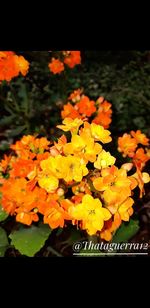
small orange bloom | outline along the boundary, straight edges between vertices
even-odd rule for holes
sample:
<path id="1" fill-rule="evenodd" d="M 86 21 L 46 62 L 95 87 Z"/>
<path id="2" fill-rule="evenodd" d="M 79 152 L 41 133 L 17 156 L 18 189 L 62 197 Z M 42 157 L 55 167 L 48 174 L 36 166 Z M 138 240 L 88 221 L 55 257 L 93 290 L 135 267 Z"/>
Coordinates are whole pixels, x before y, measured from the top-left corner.
<path id="1" fill-rule="evenodd" d="M 137 132 L 131 131 L 131 136 L 135 138 L 137 143 L 139 143 L 143 145 L 148 145 L 149 144 L 149 140 L 146 136 L 145 134 L 141 133 L 141 131 L 139 130 L 135 131 Z"/>
<path id="2" fill-rule="evenodd" d="M 26 160 L 19 158 L 21 159 L 19 159 L 12 163 L 12 170 L 10 172 L 10 177 L 27 177 L 28 174 L 34 169 L 35 163 L 34 161 L 30 160 Z"/>
<path id="3" fill-rule="evenodd" d="M 1 160 L 0 165 L 0 171 L 4 172 L 4 174 L 6 170 L 9 165 L 10 162 L 12 157 L 11 155 L 7 156 L 5 153 L 4 157 L 5 158 Z"/>
<path id="4" fill-rule="evenodd" d="M 60 207 L 58 203 L 55 201 L 51 201 L 51 203 L 49 209 L 47 209 L 44 215 L 44 223 L 50 224 L 48 225 L 53 229 L 57 228 L 58 227 L 63 227 L 64 225 L 64 220 L 67 219 L 71 219 L 69 215 L 66 211 L 64 211 L 62 207 Z"/>
<path id="5" fill-rule="evenodd" d="M 20 73 L 24 76 L 27 74 L 29 67 L 29 62 L 26 60 L 25 59 L 23 56 L 16 56 L 18 55 L 14 56 L 15 62 L 16 60 L 16 66 L 17 64 Z"/>
<path id="6" fill-rule="evenodd" d="M 84 92 L 80 89 L 76 89 L 78 90 L 74 90 L 74 92 L 70 94 L 70 96 L 68 98 L 68 99 L 73 101 L 71 102 L 75 102 L 74 103 L 80 100 L 82 92 Z"/>
<path id="7" fill-rule="evenodd" d="M 90 117 L 96 110 L 95 103 L 94 101 L 90 101 L 88 97 L 86 96 L 82 96 L 81 100 L 78 102 L 76 106 L 78 111 L 79 111 L 79 113 L 85 116 L 86 116 Z"/>
<path id="8" fill-rule="evenodd" d="M 64 104 L 64 108 L 61 112 L 61 115 L 64 120 L 67 116 L 68 117 L 73 119 L 77 118 L 80 118 L 80 116 L 77 110 L 69 103 L 65 105 Z"/>
<path id="9" fill-rule="evenodd" d="M 134 153 L 137 147 L 137 141 L 128 134 L 126 133 L 124 133 L 123 136 L 118 138 L 118 150 L 119 152 L 123 152 L 123 155 L 124 157 L 128 155 L 129 157 L 133 157 L 134 155 Z"/>
<path id="10" fill-rule="evenodd" d="M 81 64 L 81 58 L 80 51 L 70 51 L 70 54 L 69 55 L 65 57 L 64 62 L 66 64 L 71 68 L 74 68 L 75 65 L 80 64 Z"/>
<path id="11" fill-rule="evenodd" d="M 58 74 L 62 72 L 63 70 L 64 72 L 64 66 L 63 62 L 62 62 L 58 59 L 52 58 L 52 60 L 48 65 L 48 66 L 50 70 L 53 74 Z"/>
<path id="12" fill-rule="evenodd" d="M 29 226 L 30 225 L 31 225 L 33 221 L 37 222 L 39 219 L 38 215 L 36 213 L 32 212 L 28 212 L 24 211 L 26 212 L 22 211 L 22 209 L 20 208 L 15 211 L 18 212 L 16 216 L 16 221 L 17 221 L 24 224 Z"/>
<path id="13" fill-rule="evenodd" d="M 149 156 L 145 153 L 143 148 L 139 148 L 136 152 L 133 158 L 133 163 L 137 165 L 138 165 L 138 166 L 141 170 L 145 165 L 145 164 L 150 158 L 150 157 L 147 157 Z"/>
<path id="14" fill-rule="evenodd" d="M 109 124 L 111 123 L 111 119 L 108 115 L 108 114 L 102 111 L 100 112 L 99 112 L 97 116 L 93 119 L 92 123 L 98 124 L 103 126 L 105 129 L 109 128 Z"/>
<path id="15" fill-rule="evenodd" d="M 29 68 L 29 62 L 25 60 L 26 59 L 22 56 L 18 56 L 14 54 L 16 53 L 9 51 L 2 51 L 4 52 L 0 52 L 0 82 L 4 80 L 8 81 L 8 82 L 13 78 L 18 76 L 20 72 L 24 77 L 27 73 Z"/>

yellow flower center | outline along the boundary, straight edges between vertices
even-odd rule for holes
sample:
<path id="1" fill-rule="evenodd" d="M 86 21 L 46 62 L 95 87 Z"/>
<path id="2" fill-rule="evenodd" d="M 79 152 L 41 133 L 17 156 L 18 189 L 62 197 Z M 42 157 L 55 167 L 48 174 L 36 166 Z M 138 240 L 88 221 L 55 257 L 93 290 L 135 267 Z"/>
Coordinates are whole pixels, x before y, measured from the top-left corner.
<path id="1" fill-rule="evenodd" d="M 94 209 L 89 211 L 89 215 L 95 215 L 95 210 Z"/>

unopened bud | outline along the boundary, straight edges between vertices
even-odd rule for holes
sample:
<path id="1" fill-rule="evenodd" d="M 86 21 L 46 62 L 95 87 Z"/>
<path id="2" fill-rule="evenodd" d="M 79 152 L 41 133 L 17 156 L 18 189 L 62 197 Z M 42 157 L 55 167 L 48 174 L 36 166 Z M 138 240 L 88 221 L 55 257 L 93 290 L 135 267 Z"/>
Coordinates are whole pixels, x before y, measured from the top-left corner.
<path id="1" fill-rule="evenodd" d="M 132 169 L 133 165 L 133 163 L 126 163 L 122 165 L 121 168 L 127 171 L 130 171 Z"/>
<path id="2" fill-rule="evenodd" d="M 38 208 L 34 208 L 33 212 L 34 210 L 34 213 L 37 213 L 38 212 Z"/>
<path id="3" fill-rule="evenodd" d="M 58 188 L 57 193 L 58 196 L 61 197 L 64 195 L 64 189 L 62 188 Z"/>
<path id="4" fill-rule="evenodd" d="M 51 155 L 54 157 L 58 155 L 59 155 L 59 151 L 54 147 L 53 146 L 50 150 Z"/>
<path id="5" fill-rule="evenodd" d="M 96 102 L 96 103 L 100 104 L 104 101 L 104 97 L 99 97 Z"/>
<path id="6" fill-rule="evenodd" d="M 80 192 L 84 192 L 85 190 L 84 186 L 81 186 L 80 188 Z"/>

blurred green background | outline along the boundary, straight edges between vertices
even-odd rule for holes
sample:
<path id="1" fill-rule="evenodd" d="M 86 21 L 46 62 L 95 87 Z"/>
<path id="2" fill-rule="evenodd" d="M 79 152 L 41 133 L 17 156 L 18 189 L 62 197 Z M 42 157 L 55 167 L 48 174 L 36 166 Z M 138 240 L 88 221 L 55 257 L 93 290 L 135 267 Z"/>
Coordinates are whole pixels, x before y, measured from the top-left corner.
<path id="1" fill-rule="evenodd" d="M 60 112 L 64 103 L 66 103 L 67 96 L 75 89 L 80 88 L 84 88 L 84 93 L 92 99 L 97 99 L 100 95 L 112 103 L 113 114 L 112 121 L 110 128 L 112 135 L 118 136 L 125 132 L 132 130 L 140 129 L 150 136 L 150 51 L 145 51 L 81 51 L 82 64 L 77 66 L 73 69 L 66 68 L 62 74 L 58 75 L 54 75 L 49 71 L 48 67 L 51 57 L 51 52 L 45 51 L 16 51 L 16 53 L 24 56 L 30 63 L 30 67 L 29 72 L 26 77 L 18 77 L 13 79 L 10 84 L 3 82 L 0 86 L 0 151 L 2 153 L 8 149 L 10 144 L 16 139 L 20 138 L 23 134 L 36 133 L 43 135 L 49 135 L 54 133 L 54 128 L 57 123 L 61 122 Z"/>

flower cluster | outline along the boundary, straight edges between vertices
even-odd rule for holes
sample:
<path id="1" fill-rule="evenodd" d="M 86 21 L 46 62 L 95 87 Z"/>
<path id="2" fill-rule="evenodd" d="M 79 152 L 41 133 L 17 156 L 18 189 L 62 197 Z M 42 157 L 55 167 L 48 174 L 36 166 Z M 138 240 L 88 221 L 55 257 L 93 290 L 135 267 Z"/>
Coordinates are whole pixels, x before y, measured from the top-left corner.
<path id="1" fill-rule="evenodd" d="M 89 235 L 97 234 L 101 238 L 109 241 L 116 230 L 123 221 L 128 221 L 133 212 L 133 207 L 132 190 L 138 185 L 138 181 L 135 175 L 127 175 L 128 166 L 125 163 L 120 169 L 115 166 L 116 159 L 108 152 L 104 150 L 103 146 L 112 140 L 110 132 L 99 125 L 78 119 L 64 118 L 62 125 L 56 126 L 65 132 L 70 132 L 70 137 L 68 141 L 66 135 L 62 135 L 57 141 L 53 142 L 44 137 L 40 138 L 29 135 L 25 136 L 19 141 L 18 141 L 10 147 L 16 153 L 5 157 L 0 163 L 1 184 L 0 191 L 2 194 L 2 206 L 5 211 L 11 215 L 15 215 L 16 221 L 28 225 L 38 221 L 42 217 L 44 223 L 49 225 L 52 229 L 59 227 L 65 227 L 67 223 L 71 223 L 81 229 L 86 230 Z"/>
<path id="2" fill-rule="evenodd" d="M 5 80 L 9 82 L 12 78 L 17 77 L 19 74 L 20 72 L 24 77 L 27 73 L 29 68 L 29 63 L 23 56 L 19 56 L 14 53 L 15 52 L 9 51 L 0 51 L 0 82 L 4 80 Z"/>
<path id="3" fill-rule="evenodd" d="M 80 51 L 63 51 L 59 53 L 59 57 L 57 58 L 53 57 L 51 61 L 48 65 L 48 66 L 50 70 L 53 74 L 60 74 L 65 69 L 65 65 L 66 65 L 70 68 L 74 68 L 77 64 L 81 64 L 81 58 Z"/>
<path id="4" fill-rule="evenodd" d="M 150 153 L 148 148 L 145 147 L 149 145 L 149 139 L 139 130 L 135 131 L 137 132 L 131 131 L 130 134 L 124 133 L 123 136 L 118 138 L 118 151 L 122 153 L 123 157 L 127 157 L 131 158 L 132 162 L 132 163 L 129 164 L 132 165 L 136 168 L 136 171 L 134 175 L 137 179 L 139 188 L 140 188 L 140 196 L 141 198 L 144 193 L 144 183 L 150 182 L 149 181 L 149 176 L 147 173 L 143 172 L 142 171 L 147 161 L 150 160 Z M 138 145 L 140 144 L 141 146 Z"/>
<path id="5" fill-rule="evenodd" d="M 111 103 L 110 103 L 102 97 L 99 97 L 96 101 L 96 103 L 94 100 L 90 100 L 88 96 L 82 94 L 82 90 L 78 89 L 79 90 L 76 90 L 69 96 L 67 104 L 65 104 L 62 111 L 61 112 L 62 119 L 64 119 L 67 117 L 69 117 L 73 119 L 78 118 L 94 123 L 99 124 L 105 128 L 108 129 L 111 122 L 112 109 L 111 111 Z"/>

